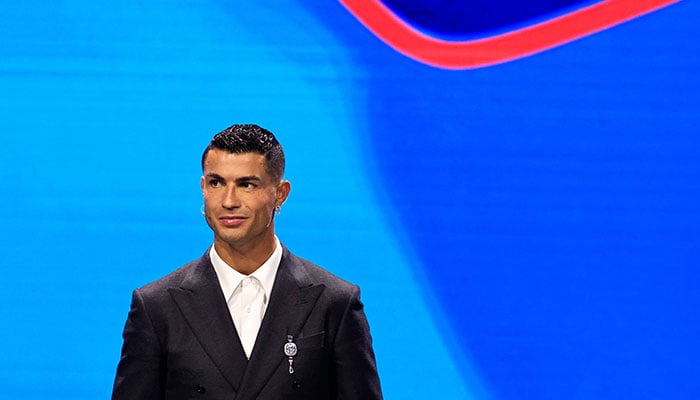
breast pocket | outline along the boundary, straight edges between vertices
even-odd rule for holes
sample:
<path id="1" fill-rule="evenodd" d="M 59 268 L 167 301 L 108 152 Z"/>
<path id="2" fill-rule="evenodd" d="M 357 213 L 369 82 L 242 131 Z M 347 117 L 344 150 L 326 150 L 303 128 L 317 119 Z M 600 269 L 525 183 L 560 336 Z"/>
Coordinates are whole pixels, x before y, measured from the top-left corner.
<path id="1" fill-rule="evenodd" d="M 325 331 L 308 336 L 302 336 L 297 339 L 297 345 L 299 352 L 320 349 L 325 347 Z"/>
<path id="2" fill-rule="evenodd" d="M 330 353 L 326 347 L 325 342 L 325 331 L 320 333 L 299 337 L 295 340 L 297 347 L 297 353 L 293 358 L 293 367 L 296 371 L 295 376 L 305 376 L 308 374 L 317 375 L 326 373 L 330 365 Z"/>

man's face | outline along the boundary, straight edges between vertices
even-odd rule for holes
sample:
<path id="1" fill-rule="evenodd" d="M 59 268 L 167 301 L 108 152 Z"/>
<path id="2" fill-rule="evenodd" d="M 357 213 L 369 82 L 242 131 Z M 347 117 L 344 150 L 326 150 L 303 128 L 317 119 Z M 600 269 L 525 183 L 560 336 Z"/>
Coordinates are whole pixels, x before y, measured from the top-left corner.
<path id="1" fill-rule="evenodd" d="M 288 182 L 275 180 L 265 169 L 265 156 L 257 153 L 233 154 L 223 150 L 211 149 L 206 156 L 201 184 L 207 223 L 215 233 L 215 243 L 228 246 L 240 252 L 250 251 L 261 245 L 271 245 L 274 239 L 273 212 L 275 207 L 282 204 L 288 195 L 290 187 Z"/>

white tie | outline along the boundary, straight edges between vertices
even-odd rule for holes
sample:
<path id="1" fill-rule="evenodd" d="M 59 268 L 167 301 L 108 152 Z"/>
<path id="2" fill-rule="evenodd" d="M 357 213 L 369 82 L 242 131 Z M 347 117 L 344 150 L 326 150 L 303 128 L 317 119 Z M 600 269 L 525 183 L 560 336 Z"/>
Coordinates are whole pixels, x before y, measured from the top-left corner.
<path id="1" fill-rule="evenodd" d="M 234 322 L 247 357 L 249 359 L 261 324 L 264 311 L 265 294 L 261 284 L 255 277 L 247 277 L 242 280 L 240 284 L 234 292 L 231 299 L 234 312 Z"/>

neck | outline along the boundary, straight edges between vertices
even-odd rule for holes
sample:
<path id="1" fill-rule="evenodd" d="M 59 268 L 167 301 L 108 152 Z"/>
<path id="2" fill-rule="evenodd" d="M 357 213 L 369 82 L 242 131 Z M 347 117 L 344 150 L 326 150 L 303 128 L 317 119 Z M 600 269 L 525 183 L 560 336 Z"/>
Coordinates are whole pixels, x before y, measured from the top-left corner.
<path id="1" fill-rule="evenodd" d="M 274 235 L 271 235 L 269 239 L 264 240 L 248 246 L 237 246 L 233 244 L 225 242 L 219 238 L 215 238 L 214 245 L 216 251 L 224 262 L 237 271 L 245 275 L 249 275 L 259 268 L 272 254 L 275 249 L 276 241 Z"/>

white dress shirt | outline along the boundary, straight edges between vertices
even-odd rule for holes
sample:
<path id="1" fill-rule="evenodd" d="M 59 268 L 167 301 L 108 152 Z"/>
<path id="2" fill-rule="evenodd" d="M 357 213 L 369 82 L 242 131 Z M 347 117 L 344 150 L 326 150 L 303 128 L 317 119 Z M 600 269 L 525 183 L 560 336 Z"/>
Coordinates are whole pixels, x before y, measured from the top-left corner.
<path id="1" fill-rule="evenodd" d="M 230 313 L 247 357 L 250 357 L 260 325 L 267 307 L 274 282 L 282 256 L 282 247 L 277 237 L 275 237 L 275 249 L 270 257 L 257 269 L 249 275 L 245 275 L 237 271 L 224 262 L 215 250 L 213 245 L 210 250 L 209 256 L 218 278 L 224 297 L 227 302 Z"/>

